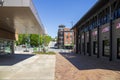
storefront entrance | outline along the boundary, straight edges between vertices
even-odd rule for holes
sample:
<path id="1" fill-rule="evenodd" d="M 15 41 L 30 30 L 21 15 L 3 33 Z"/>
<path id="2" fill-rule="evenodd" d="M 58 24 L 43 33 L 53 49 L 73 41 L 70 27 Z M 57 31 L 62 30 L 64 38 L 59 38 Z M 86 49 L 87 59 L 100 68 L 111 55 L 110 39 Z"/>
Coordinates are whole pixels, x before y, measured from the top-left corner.
<path id="1" fill-rule="evenodd" d="M 82 52 L 85 53 L 85 47 L 83 42 L 82 45 Z"/>
<path id="2" fill-rule="evenodd" d="M 120 60 L 120 38 L 117 38 L 117 58 L 119 58 Z"/>
<path id="3" fill-rule="evenodd" d="M 109 40 L 103 40 L 103 56 L 110 56 L 110 49 Z"/>
<path id="4" fill-rule="evenodd" d="M 90 54 L 90 45 L 88 41 L 87 44 L 87 53 Z"/>
<path id="5" fill-rule="evenodd" d="M 93 54 L 96 55 L 97 55 L 98 52 L 97 47 L 97 41 L 94 41 L 93 44 Z"/>

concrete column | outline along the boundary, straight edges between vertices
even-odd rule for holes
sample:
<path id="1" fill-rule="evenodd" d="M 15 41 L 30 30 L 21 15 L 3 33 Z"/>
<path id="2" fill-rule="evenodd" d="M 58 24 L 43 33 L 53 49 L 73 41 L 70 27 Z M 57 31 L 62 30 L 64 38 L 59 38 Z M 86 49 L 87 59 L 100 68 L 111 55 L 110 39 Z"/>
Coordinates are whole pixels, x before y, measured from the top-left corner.
<path id="1" fill-rule="evenodd" d="M 109 9 L 110 7 L 110 55 L 109 60 L 112 61 L 112 34 L 113 36 L 112 31 L 112 9 L 111 11 L 112 7 L 111 9 L 111 3 Z"/>
<path id="2" fill-rule="evenodd" d="M 85 31 L 84 34 L 84 55 L 86 55 L 86 40 Z"/>
<path id="3" fill-rule="evenodd" d="M 91 35 L 92 37 L 91 33 L 91 29 L 89 32 L 89 49 L 90 47 L 89 52 L 89 56 L 91 56 L 91 48 L 92 50 L 91 45 Z"/>
<path id="4" fill-rule="evenodd" d="M 14 54 L 15 53 L 14 50 L 14 41 L 12 41 L 11 48 L 11 53 Z"/>
<path id="5" fill-rule="evenodd" d="M 101 57 L 100 56 L 99 53 L 100 55 L 99 49 L 100 51 L 99 46 L 100 39 L 99 41 L 100 35 L 99 36 L 100 32 L 99 25 L 97 28 L 97 51 L 98 49 L 97 54 L 97 58 Z"/>

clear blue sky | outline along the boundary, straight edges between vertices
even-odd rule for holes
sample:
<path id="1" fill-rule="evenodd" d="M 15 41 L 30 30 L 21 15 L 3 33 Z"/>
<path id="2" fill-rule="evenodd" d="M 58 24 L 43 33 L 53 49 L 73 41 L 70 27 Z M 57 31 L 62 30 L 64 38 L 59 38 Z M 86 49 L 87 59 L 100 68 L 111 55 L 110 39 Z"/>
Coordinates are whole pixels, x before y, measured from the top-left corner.
<path id="1" fill-rule="evenodd" d="M 72 26 L 72 22 L 74 26 L 74 24 L 76 24 L 79 19 L 85 14 L 86 14 L 86 12 L 98 1 L 96 0 L 33 0 L 33 1 L 35 5 L 39 15 L 43 24 L 47 31 L 47 34 L 53 37 L 53 39 L 56 35 L 57 37 L 58 26 L 61 24 L 65 25 L 66 27 L 71 28 Z"/>

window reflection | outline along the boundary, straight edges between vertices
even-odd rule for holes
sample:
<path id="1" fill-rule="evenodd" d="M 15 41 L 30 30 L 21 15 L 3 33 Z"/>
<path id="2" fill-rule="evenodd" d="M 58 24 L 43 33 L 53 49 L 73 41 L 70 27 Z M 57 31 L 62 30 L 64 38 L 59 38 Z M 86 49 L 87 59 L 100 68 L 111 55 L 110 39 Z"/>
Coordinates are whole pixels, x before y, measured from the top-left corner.
<path id="1" fill-rule="evenodd" d="M 117 58 L 120 58 L 120 38 L 118 38 L 117 41 Z"/>
<path id="2" fill-rule="evenodd" d="M 98 52 L 97 47 L 97 41 L 94 41 L 93 44 L 93 54 L 96 55 L 97 55 Z"/>
<path id="3" fill-rule="evenodd" d="M 103 56 L 109 56 L 110 54 L 110 49 L 109 40 L 103 40 Z"/>
<path id="4" fill-rule="evenodd" d="M 13 41 L 9 40 L 4 40 L 0 39 L 0 54 L 7 54 L 12 53 L 12 49 Z"/>

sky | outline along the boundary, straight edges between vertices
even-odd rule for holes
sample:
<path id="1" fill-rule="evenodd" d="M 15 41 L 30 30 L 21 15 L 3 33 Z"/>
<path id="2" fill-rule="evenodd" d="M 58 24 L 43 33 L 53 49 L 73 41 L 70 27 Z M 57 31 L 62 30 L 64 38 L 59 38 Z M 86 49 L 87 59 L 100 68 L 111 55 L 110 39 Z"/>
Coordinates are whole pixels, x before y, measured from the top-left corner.
<path id="1" fill-rule="evenodd" d="M 68 28 L 72 28 L 72 26 L 76 24 L 87 12 L 97 1 L 98 0 L 33 0 L 34 3 L 39 16 L 40 16 L 41 21 L 45 28 L 47 34 L 54 38 L 55 37 L 57 36 L 58 28 L 58 26 L 62 24 L 66 26 Z"/>

